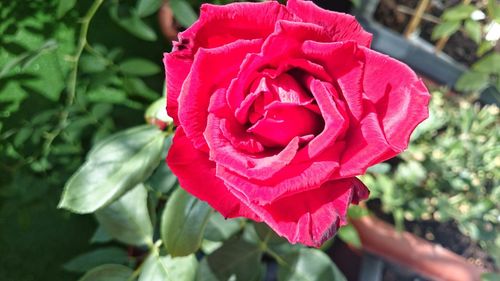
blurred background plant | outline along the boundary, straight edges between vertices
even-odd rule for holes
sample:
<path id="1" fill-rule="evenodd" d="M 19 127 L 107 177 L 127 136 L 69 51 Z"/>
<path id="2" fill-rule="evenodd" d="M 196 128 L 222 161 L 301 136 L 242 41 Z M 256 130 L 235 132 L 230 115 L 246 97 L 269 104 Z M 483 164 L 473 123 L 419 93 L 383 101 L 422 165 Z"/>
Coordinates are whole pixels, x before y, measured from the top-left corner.
<path id="1" fill-rule="evenodd" d="M 409 149 L 392 161 L 372 167 L 362 179 L 371 189 L 371 200 L 380 200 L 383 211 L 393 215 L 395 223 L 400 229 L 404 229 L 404 221 L 434 221 L 443 222 L 452 221 L 456 222 L 461 232 L 477 242 L 500 262 L 500 203 L 498 199 L 500 195 L 500 148 L 498 144 L 500 136 L 500 128 L 498 123 L 499 109 L 496 105 L 483 106 L 453 95 L 445 95 L 439 91 L 433 91 L 430 110 L 430 118 L 420 125 L 413 135 Z"/>

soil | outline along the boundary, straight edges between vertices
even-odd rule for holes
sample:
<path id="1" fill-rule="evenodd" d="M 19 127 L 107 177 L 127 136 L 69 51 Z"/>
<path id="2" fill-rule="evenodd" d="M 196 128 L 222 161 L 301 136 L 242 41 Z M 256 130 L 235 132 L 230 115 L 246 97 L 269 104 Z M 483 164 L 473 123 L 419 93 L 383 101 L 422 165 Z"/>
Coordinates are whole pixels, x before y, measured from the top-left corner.
<path id="1" fill-rule="evenodd" d="M 485 269 L 491 272 L 500 269 L 495 267 L 495 262 L 479 245 L 468 237 L 462 234 L 459 230 L 456 223 L 452 221 L 446 222 L 439 222 L 432 220 L 425 220 L 421 221 L 405 221 L 405 230 L 414 234 L 419 237 L 440 245 L 466 258 L 469 262 Z M 432 281 L 431 279 L 427 279 L 396 264 L 386 263 L 382 280 L 387 281 Z M 390 223 L 394 223 L 392 216 L 381 212 L 381 203 L 377 200 L 372 200 L 367 203 L 370 210 L 378 217 Z"/>
<path id="2" fill-rule="evenodd" d="M 413 10 L 417 7 L 419 0 L 381 0 L 374 14 L 374 18 L 385 26 L 399 33 L 403 33 L 412 16 L 407 13 L 402 12 L 401 7 Z M 442 51 L 447 54 L 458 62 L 469 66 L 478 60 L 476 53 L 478 46 L 475 42 L 468 38 L 463 31 L 459 31 L 452 35 Z M 438 21 L 443 12 L 448 8 L 460 3 L 462 0 L 440 0 L 431 2 L 425 14 Z M 422 19 L 419 29 L 419 36 L 430 43 L 435 44 L 431 39 L 432 31 L 437 23 L 426 19 Z"/>

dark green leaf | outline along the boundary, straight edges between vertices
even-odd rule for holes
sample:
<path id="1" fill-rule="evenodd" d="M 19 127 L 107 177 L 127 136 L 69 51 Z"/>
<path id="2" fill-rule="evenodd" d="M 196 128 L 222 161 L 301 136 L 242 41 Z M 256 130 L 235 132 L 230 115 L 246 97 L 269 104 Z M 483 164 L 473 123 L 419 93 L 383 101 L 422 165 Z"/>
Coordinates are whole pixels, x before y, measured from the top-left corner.
<path id="1" fill-rule="evenodd" d="M 198 266 L 198 262 L 195 256 L 191 255 L 184 257 L 179 257 L 173 258 L 170 256 L 160 257 L 154 254 L 152 254 L 145 262 L 145 264 L 138 281 L 194 281 L 196 272 Z"/>
<path id="2" fill-rule="evenodd" d="M 491 74 L 496 74 L 500 76 L 500 53 L 496 52 L 494 52 L 489 54 L 482 58 L 471 67 L 474 71 L 486 73 Z"/>
<path id="3" fill-rule="evenodd" d="M 142 76 L 148 76 L 153 75 L 157 73 L 161 70 L 159 66 L 156 64 L 144 59 L 138 58 L 132 58 L 126 60 L 119 65 L 120 70 L 125 73 L 133 75 Z"/>
<path id="4" fill-rule="evenodd" d="M 185 0 L 170 0 L 169 3 L 176 19 L 179 23 L 181 25 L 184 27 L 188 27 L 194 23 L 197 19 L 198 17 L 197 15 L 189 3 Z"/>
<path id="5" fill-rule="evenodd" d="M 118 4 L 114 3 L 110 6 L 110 10 L 109 10 L 111 18 L 120 26 L 135 36 L 141 39 L 148 41 L 155 41 L 157 38 L 157 36 L 153 29 L 146 24 L 140 17 L 135 10 L 130 10 L 131 13 L 128 15 L 118 15 Z"/>
<path id="6" fill-rule="evenodd" d="M 90 151 L 86 161 L 80 169 L 70 178 L 65 187 L 59 206 L 77 213 L 90 213 L 110 203 L 146 179 L 158 165 L 161 160 L 161 153 L 164 143 L 164 134 L 154 126 L 140 126 L 115 134 L 100 142 Z"/>
<path id="7" fill-rule="evenodd" d="M 233 280 L 242 280 L 255 281 L 259 279 L 261 274 L 259 270 L 262 252 L 258 245 L 242 240 L 232 239 L 224 243 L 224 245 L 208 256 L 205 257 L 200 264 L 197 274 L 196 281 L 229 280 L 232 276 L 237 277 Z"/>
<path id="8" fill-rule="evenodd" d="M 163 1 L 161 0 L 139 0 L 137 3 L 137 11 L 139 16 L 141 17 L 145 17 L 150 15 L 156 12 L 160 7 Z"/>
<path id="9" fill-rule="evenodd" d="M 326 280 L 333 281 L 346 281 L 346 279 L 340 271 L 326 254 L 320 250 L 309 248 L 303 248 L 298 251 L 283 257 L 287 264 L 279 266 L 278 275 L 278 281 L 322 281 Z"/>
<path id="10" fill-rule="evenodd" d="M 457 90 L 462 91 L 468 92 L 471 91 L 477 91 L 487 86 L 489 79 L 489 75 L 486 73 L 477 72 L 473 71 L 470 71 L 465 73 L 460 77 L 455 86 Z"/>
<path id="11" fill-rule="evenodd" d="M 205 231 L 204 237 L 209 240 L 214 241 L 222 241 L 226 240 L 242 228 L 242 220 L 238 219 L 225 219 L 219 212 L 215 212 L 211 214 L 211 215 L 206 228 Z"/>
<path id="12" fill-rule="evenodd" d="M 88 55 L 83 55 L 80 59 L 79 66 L 83 72 L 88 73 L 97 73 L 106 70 L 107 66 L 107 62 L 103 59 L 99 57 Z"/>
<path id="13" fill-rule="evenodd" d="M 76 0 L 60 0 L 61 1 L 58 1 L 57 13 L 56 11 L 57 18 L 61 18 L 70 10 L 75 6 L 76 2 Z"/>
<path id="14" fill-rule="evenodd" d="M 433 28 L 432 36 L 432 40 L 435 40 L 443 37 L 450 36 L 454 33 L 459 30 L 461 24 L 460 21 L 445 21 Z"/>
<path id="15" fill-rule="evenodd" d="M 104 230 L 102 226 L 98 226 L 98 227 L 94 233 L 90 240 L 90 243 L 104 243 L 108 242 L 112 240 L 112 237 Z"/>
<path id="16" fill-rule="evenodd" d="M 124 243 L 138 246 L 146 244 L 152 244 L 153 227 L 149 215 L 147 205 L 147 192 L 143 184 L 139 185 L 108 206 L 99 210 L 95 214 L 99 223 L 104 229 L 108 233 L 114 238 Z"/>
<path id="17" fill-rule="evenodd" d="M 481 42 L 481 24 L 478 22 L 471 19 L 467 20 L 466 19 L 464 26 L 466 32 L 471 39 L 478 44 Z"/>
<path id="18" fill-rule="evenodd" d="M 460 4 L 456 6 L 447 10 L 443 13 L 442 18 L 446 21 L 452 21 L 463 20 L 469 18 L 472 13 L 476 8 L 472 5 L 464 4 Z"/>
<path id="19" fill-rule="evenodd" d="M 103 265 L 95 268 L 85 274 L 79 281 L 126 281 L 130 278 L 133 273 L 132 269 L 122 265 L 110 264 L 106 264 L 108 265 Z"/>
<path id="20" fill-rule="evenodd" d="M 63 265 L 63 268 L 68 271 L 75 272 L 85 272 L 91 269 L 100 265 L 112 263 L 115 264 L 125 264 L 128 260 L 127 252 L 125 250 L 115 247 L 108 247 L 99 249 L 79 255 Z"/>
<path id="21" fill-rule="evenodd" d="M 178 188 L 172 195 L 168 202 L 162 215 L 161 228 L 161 236 L 169 254 L 175 257 L 188 255 L 198 250 L 201 244 L 202 236 L 208 220 L 211 210 L 207 203 L 199 200 L 189 194 L 181 188 Z"/>

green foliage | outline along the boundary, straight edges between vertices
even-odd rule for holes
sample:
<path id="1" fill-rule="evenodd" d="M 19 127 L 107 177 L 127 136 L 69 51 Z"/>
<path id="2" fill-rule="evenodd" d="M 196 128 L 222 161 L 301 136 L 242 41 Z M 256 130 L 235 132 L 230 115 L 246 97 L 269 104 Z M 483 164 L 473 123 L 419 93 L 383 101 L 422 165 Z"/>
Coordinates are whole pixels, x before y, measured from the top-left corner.
<path id="1" fill-rule="evenodd" d="M 487 39 L 488 27 L 495 23 L 499 23 L 500 5 L 498 1 L 488 1 L 486 7 L 482 5 L 478 2 L 469 4 L 459 4 L 447 10 L 442 14 L 440 23 L 433 28 L 432 37 L 433 40 L 451 36 L 458 31 L 461 30 L 478 45 L 476 53 L 480 58 L 473 66 L 458 79 L 455 85 L 456 89 L 463 92 L 478 92 L 490 86 L 495 87 L 500 93 L 500 75 L 498 69 L 500 54 L 493 49 L 498 40 Z M 472 14 L 476 11 L 485 13 L 487 19 L 473 19 Z"/>
<path id="2" fill-rule="evenodd" d="M 372 189 L 371 197 L 381 199 L 384 210 L 394 214 L 397 224 L 402 225 L 403 220 L 419 220 L 434 219 L 440 221 L 455 220 L 464 234 L 479 242 L 489 251 L 500 246 L 500 225 L 498 221 L 500 206 L 498 200 L 500 193 L 500 151 L 498 144 L 500 137 L 500 127 L 498 123 L 499 109 L 494 105 L 481 107 L 465 100 L 452 97 L 445 97 L 441 92 L 434 92 L 431 100 L 430 117 L 416 129 L 413 141 L 408 150 L 400 156 L 401 162 L 390 170 L 383 173 L 370 172 L 361 179 Z"/>
<path id="3" fill-rule="evenodd" d="M 120 248 L 114 247 L 108 247 L 106 248 L 102 248 L 85 253 L 78 256 L 69 261 L 63 265 L 63 268 L 68 271 L 79 272 L 77 273 L 85 272 L 93 268 L 102 264 L 124 264 L 128 262 L 129 258 L 126 251 Z"/>
<path id="4" fill-rule="evenodd" d="M 90 271 L 83 276 L 79 281 L 125 281 L 129 280 L 132 275 L 133 271 L 129 268 L 125 266 L 121 265 L 110 264 L 106 264 L 95 268 Z"/>
<path id="5" fill-rule="evenodd" d="M 135 38 L 113 22 L 106 10 L 112 9 L 113 1 L 39 0 L 21 0 L 17 1 L 0 1 L 0 94 L 0 227 L 2 231 L 0 246 L 0 274 L 3 279 L 24 281 L 35 280 L 77 280 L 76 275 L 62 271 L 61 265 L 79 252 L 89 252 L 88 240 L 95 223 L 88 217 L 78 217 L 56 209 L 57 201 L 66 180 L 82 163 L 85 154 L 92 145 L 114 132 L 144 123 L 142 118 L 145 107 L 161 96 L 164 76 L 161 72 L 145 77 L 142 73 L 151 74 L 161 68 L 161 54 L 168 46 L 158 41 L 149 43 Z M 151 64 L 145 71 L 138 68 L 139 74 L 124 73 L 118 66 L 121 62 L 138 58 Z M 148 17 L 140 20 L 156 33 L 156 17 Z M 26 257 L 36 256 L 36 262 L 26 263 Z M 121 11 L 135 8 L 124 4 Z"/>
<path id="6" fill-rule="evenodd" d="M 81 167 L 69 180 L 65 187 L 59 207 L 79 213 L 88 213 L 96 211 L 114 200 L 149 177 L 155 168 L 159 164 L 164 140 L 162 132 L 154 127 L 148 125 L 129 129 L 120 133 L 113 135 L 99 143 L 90 151 L 86 161 Z"/>
<path id="7" fill-rule="evenodd" d="M 211 208 L 205 203 L 192 196 L 179 187 L 172 195 L 162 215 L 162 223 L 161 236 L 169 254 L 173 256 L 185 256 L 193 253 L 197 251 L 201 244 L 201 240 L 211 212 Z"/>

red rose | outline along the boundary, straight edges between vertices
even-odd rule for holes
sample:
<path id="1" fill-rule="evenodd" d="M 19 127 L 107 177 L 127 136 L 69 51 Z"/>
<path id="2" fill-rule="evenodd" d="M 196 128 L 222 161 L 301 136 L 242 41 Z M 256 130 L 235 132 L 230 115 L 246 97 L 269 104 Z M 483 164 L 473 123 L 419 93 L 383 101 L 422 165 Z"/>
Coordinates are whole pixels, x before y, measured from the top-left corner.
<path id="1" fill-rule="evenodd" d="M 165 55 L 168 98 L 167 111 L 178 127 L 166 161 L 178 178 L 182 187 L 195 196 L 207 202 L 226 217 L 244 217 L 263 222 L 290 241 L 318 247 L 346 223 L 346 211 L 349 205 L 367 197 L 369 191 L 355 176 L 363 174 L 368 167 L 395 156 L 407 147 L 410 134 L 416 126 L 428 116 L 427 106 L 430 97 L 424 85 L 409 67 L 389 57 L 369 49 L 371 35 L 363 30 L 352 16 L 323 10 L 308 1 L 290 0 L 286 6 L 274 1 L 259 3 L 236 3 L 223 6 L 202 5 L 200 19 L 179 36 L 179 41 L 174 43 L 173 51 Z"/>

